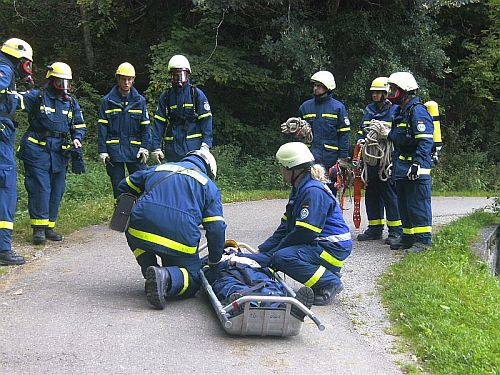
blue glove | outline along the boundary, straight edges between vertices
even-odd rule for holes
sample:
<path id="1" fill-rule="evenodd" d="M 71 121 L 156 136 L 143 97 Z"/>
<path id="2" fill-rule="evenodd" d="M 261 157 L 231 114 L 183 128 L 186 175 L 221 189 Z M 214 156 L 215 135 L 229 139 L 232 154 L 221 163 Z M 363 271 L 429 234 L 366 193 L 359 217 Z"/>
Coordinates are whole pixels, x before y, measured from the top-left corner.
<path id="1" fill-rule="evenodd" d="M 409 180 L 413 181 L 419 179 L 419 175 L 420 165 L 416 163 L 413 163 L 409 169 L 407 173 L 407 176 Z"/>

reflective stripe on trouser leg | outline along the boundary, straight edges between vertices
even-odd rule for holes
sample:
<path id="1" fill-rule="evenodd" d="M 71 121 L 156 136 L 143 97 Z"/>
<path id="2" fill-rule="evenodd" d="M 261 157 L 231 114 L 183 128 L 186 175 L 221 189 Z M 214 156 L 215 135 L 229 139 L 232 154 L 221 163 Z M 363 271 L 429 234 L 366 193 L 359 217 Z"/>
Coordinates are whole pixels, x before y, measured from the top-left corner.
<path id="1" fill-rule="evenodd" d="M 167 292 L 167 297 L 190 297 L 194 295 L 198 290 L 200 286 L 200 281 L 199 277 L 194 278 L 192 273 L 188 271 L 188 269 L 183 267 L 171 266 L 166 267 L 166 268 L 170 274 L 171 284 L 170 288 Z"/>
<path id="2" fill-rule="evenodd" d="M 396 186 L 398 205 L 400 215 L 402 223 L 402 241 L 409 243 L 414 243 L 413 229 L 412 231 L 413 225 L 411 221 L 411 217 L 409 211 L 409 201 L 414 197 L 409 196 L 409 192 L 408 185 L 411 182 L 408 180 L 396 180 Z"/>
<path id="3" fill-rule="evenodd" d="M 201 284 L 201 280 L 199 275 L 199 271 L 201 268 L 201 261 L 198 254 L 180 256 L 176 255 L 161 254 L 162 266 L 167 268 L 170 274 L 171 280 L 171 286 L 167 293 L 167 296 L 172 297 L 178 297 L 185 298 L 193 296 L 199 289 Z"/>
<path id="4" fill-rule="evenodd" d="M 431 179 L 423 180 L 412 181 L 408 188 L 409 196 L 414 198 L 408 201 L 408 212 L 411 218 L 413 234 L 415 242 L 420 242 L 426 244 L 430 244 L 432 240 L 432 219 L 431 196 Z"/>
<path id="5" fill-rule="evenodd" d="M 387 223 L 389 233 L 391 234 L 402 235 L 402 225 L 399 211 L 398 206 L 398 200 L 395 187 L 390 181 L 383 182 L 379 182 L 380 186 L 381 199 L 385 208 L 386 220 L 386 225 Z"/>
<path id="6" fill-rule="evenodd" d="M 51 181 L 49 172 L 32 166 L 30 164 L 24 163 L 25 173 L 24 185 L 28 194 L 28 209 L 31 220 L 32 226 L 47 226 L 49 218 L 50 185 Z"/>
<path id="7" fill-rule="evenodd" d="M 327 263 L 325 260 L 321 259 L 319 255 L 324 250 L 318 245 L 297 245 L 278 250 L 272 257 L 272 264 L 279 270 L 285 273 L 296 280 L 308 286 L 314 287 L 315 289 L 333 285 L 339 285 L 341 282 L 339 276 L 331 272 L 334 268 L 338 273 L 341 267 L 335 267 Z"/>
<path id="8" fill-rule="evenodd" d="M 0 170 L 2 176 L 2 180 L 0 183 L 0 250 L 12 250 L 12 233 L 14 222 L 14 216 L 16 208 L 16 201 L 17 197 L 16 190 L 16 170 L 14 165 L 11 170 Z"/>
<path id="9" fill-rule="evenodd" d="M 51 179 L 51 188 L 49 206 L 49 222 L 55 223 L 57 219 L 61 201 L 66 187 L 66 170 L 56 173 L 52 173 L 50 177 Z M 51 224 L 49 223 L 49 227 Z"/>
<path id="10" fill-rule="evenodd" d="M 383 227 L 385 223 L 384 216 L 384 208 L 382 199 L 380 195 L 380 182 L 377 177 L 373 177 L 375 178 L 370 179 L 368 184 L 365 190 L 365 202 L 366 212 L 368 220 L 368 225 L 371 232 L 376 233 L 380 233 L 383 231 Z"/>

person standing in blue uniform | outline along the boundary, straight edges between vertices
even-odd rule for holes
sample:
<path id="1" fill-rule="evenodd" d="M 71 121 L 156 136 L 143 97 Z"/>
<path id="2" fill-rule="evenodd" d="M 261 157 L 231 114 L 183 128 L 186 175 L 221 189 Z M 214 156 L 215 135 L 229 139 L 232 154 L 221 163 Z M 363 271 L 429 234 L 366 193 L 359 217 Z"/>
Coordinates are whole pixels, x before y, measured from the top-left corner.
<path id="1" fill-rule="evenodd" d="M 399 208 L 403 229 L 401 240 L 391 245 L 391 249 L 406 249 L 410 252 L 419 252 L 430 246 L 432 242 L 431 176 L 433 137 L 434 127 L 432 118 L 417 95 L 418 85 L 412 74 L 407 72 L 397 72 L 390 75 L 388 82 L 390 86 L 388 99 L 399 106 L 388 138 L 392 140 L 394 145 L 393 166 L 392 177 L 396 184 Z"/>
<path id="2" fill-rule="evenodd" d="M 184 55 L 175 55 L 169 61 L 167 70 L 171 76 L 172 87 L 164 91 L 160 96 L 154 120 L 152 135 L 152 159 L 159 164 L 165 157 L 167 161 L 179 161 L 189 152 L 200 148 L 211 149 L 213 140 L 213 132 L 212 115 L 210 105 L 203 91 L 192 85 L 189 78 L 191 72 L 190 63 Z"/>
<path id="3" fill-rule="evenodd" d="M 14 146 L 16 137 L 13 117 L 18 107 L 23 108 L 24 104 L 21 97 L 16 93 L 16 80 L 26 80 L 31 81 L 31 73 L 33 57 L 33 52 L 31 46 L 23 40 L 16 38 L 10 38 L 3 43 L 0 51 L 0 266 L 9 265 L 19 265 L 25 263 L 25 258 L 12 251 L 12 232 L 17 200 L 16 179 L 16 164 L 14 154 Z"/>
<path id="4" fill-rule="evenodd" d="M 368 220 L 368 228 L 356 237 L 360 241 L 377 240 L 382 238 L 384 224 L 388 225 L 388 236 L 384 242 L 389 245 L 399 241 L 402 233 L 402 225 L 399 213 L 395 186 L 388 178 L 388 176 L 384 176 L 385 172 L 380 170 L 381 166 L 380 159 L 376 165 L 367 165 L 367 178 L 365 192 L 365 203 Z M 390 128 L 392 125 L 394 111 L 398 108 L 394 106 L 387 99 L 389 88 L 387 77 L 379 77 L 373 80 L 370 89 L 370 93 L 372 101 L 366 108 L 359 131 L 357 135 L 358 142 L 364 142 L 366 133 L 370 128 L 370 124 L 372 120 L 382 121 Z M 387 223 L 384 217 L 384 210 L 387 217 Z M 393 152 L 389 148 L 385 152 Z"/>
<path id="5" fill-rule="evenodd" d="M 312 129 L 313 139 L 310 148 L 316 162 L 322 165 L 327 172 L 336 163 L 339 158 L 343 159 L 348 157 L 349 149 L 350 123 L 347 110 L 344 104 L 332 96 L 332 92 L 336 87 L 335 79 L 332 73 L 328 71 L 318 71 L 310 77 L 313 82 L 313 92 L 314 98 L 305 101 L 299 108 L 299 116 L 310 124 Z M 332 182 L 330 188 L 335 196 L 336 190 Z"/>
<path id="6" fill-rule="evenodd" d="M 135 78 L 135 69 L 130 63 L 126 62 L 118 66 L 115 74 L 117 83 L 108 94 L 103 97 L 99 111 L 98 128 L 98 146 L 99 158 L 105 165 L 107 174 L 110 178 L 115 199 L 118 198 L 118 185 L 125 177 L 125 167 L 129 174 L 147 168 L 146 163 L 149 155 L 150 139 L 150 122 L 145 99 L 133 86 Z"/>
<path id="7" fill-rule="evenodd" d="M 139 197 L 131 213 L 129 227 L 126 233 L 127 241 L 139 264 L 143 275 L 146 280 L 145 284 L 146 296 L 149 303 L 158 309 L 164 309 L 169 298 L 185 298 L 193 296 L 199 288 L 201 281 L 199 275 L 201 264 L 198 251 L 201 236 L 199 226 L 203 224 L 209 252 L 208 259 L 209 265 L 216 265 L 221 259 L 224 247 L 226 225 L 224 219 L 220 191 L 212 180 L 216 176 L 217 166 L 213 155 L 207 150 L 196 150 L 189 153 L 180 162 L 166 163 L 133 173 L 120 183 L 118 189 L 120 193 L 131 193 Z M 161 259 L 161 267 L 157 262 L 157 254 Z"/>
<path id="8" fill-rule="evenodd" d="M 70 66 L 62 62 L 54 62 L 48 68 L 46 76 L 48 81 L 43 89 L 28 91 L 23 95 L 25 110 L 28 114 L 29 127 L 22 137 L 17 155 L 24 162 L 25 174 L 25 186 L 28 193 L 28 206 L 33 232 L 33 244 L 43 244 L 47 239 L 53 241 L 62 241 L 63 237 L 54 230 L 60 205 L 66 186 L 66 176 L 71 147 L 77 150 L 81 149 L 86 127 L 78 101 L 70 95 L 72 76 L 72 72 Z"/>
<path id="9" fill-rule="evenodd" d="M 288 275 L 314 291 L 314 305 L 329 305 L 336 295 L 343 290 L 340 272 L 345 260 L 352 252 L 352 243 L 350 231 L 343 218 L 339 203 L 327 186 L 324 168 L 318 164 L 313 165 L 314 157 L 307 146 L 300 142 L 290 142 L 281 146 L 275 156 L 282 166 L 283 180 L 292 185 L 289 201 L 279 226 L 272 236 L 259 246 L 259 254 L 241 254 L 255 260 L 263 266 L 270 266 Z"/>

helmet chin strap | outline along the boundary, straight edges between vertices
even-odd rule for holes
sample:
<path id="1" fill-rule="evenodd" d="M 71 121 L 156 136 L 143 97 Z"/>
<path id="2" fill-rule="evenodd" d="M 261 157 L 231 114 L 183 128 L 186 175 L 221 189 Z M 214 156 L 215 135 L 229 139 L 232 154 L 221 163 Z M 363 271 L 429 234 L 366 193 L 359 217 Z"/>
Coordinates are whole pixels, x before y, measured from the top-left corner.
<path id="1" fill-rule="evenodd" d="M 292 170 L 291 182 L 292 186 L 296 187 L 296 183 L 298 183 L 303 175 L 305 174 L 306 170 L 307 169 L 300 169 L 302 170 L 298 171 L 298 174 L 296 174 L 297 170 Z"/>

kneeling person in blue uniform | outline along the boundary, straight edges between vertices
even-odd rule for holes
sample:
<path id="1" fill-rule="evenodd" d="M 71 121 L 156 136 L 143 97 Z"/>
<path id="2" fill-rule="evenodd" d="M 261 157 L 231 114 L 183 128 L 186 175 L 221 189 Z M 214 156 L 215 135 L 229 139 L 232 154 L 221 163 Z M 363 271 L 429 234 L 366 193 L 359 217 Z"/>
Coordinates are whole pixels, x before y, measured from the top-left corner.
<path id="1" fill-rule="evenodd" d="M 198 251 L 201 234 L 198 226 L 202 224 L 205 230 L 209 253 L 208 258 L 209 264 L 217 264 L 221 258 L 224 246 L 226 225 L 224 219 L 220 191 L 212 180 L 216 175 L 217 167 L 215 159 L 209 151 L 205 149 L 192 151 L 179 162 L 163 164 L 136 172 L 121 181 L 118 188 L 119 193 L 131 193 L 140 197 L 132 210 L 129 227 L 126 233 L 127 241 L 136 258 L 145 279 L 145 288 L 148 302 L 158 309 L 164 309 L 168 298 L 185 298 L 193 296 L 198 290 L 201 283 L 199 273 L 201 262 Z M 161 257 L 161 267 L 158 263 L 157 256 Z"/>
<path id="2" fill-rule="evenodd" d="M 314 158 L 308 147 L 300 142 L 291 142 L 281 146 L 276 155 L 277 160 L 283 167 L 282 171 L 284 181 L 292 185 L 289 201 L 279 226 L 272 236 L 259 246 L 259 254 L 246 254 L 244 255 L 255 260 L 263 266 L 270 266 L 288 275 L 314 291 L 314 305 L 328 305 L 343 288 L 340 272 L 346 258 L 350 255 L 352 248 L 351 234 L 343 218 L 339 203 L 327 186 L 324 168 L 317 164 L 313 164 Z"/>
<path id="3" fill-rule="evenodd" d="M 24 109 L 29 115 L 29 128 L 22 137 L 17 157 L 24 161 L 25 175 L 25 186 L 28 193 L 28 208 L 33 229 L 33 244 L 42 244 L 48 239 L 54 241 L 60 241 L 64 238 L 54 230 L 60 205 L 66 186 L 66 174 L 72 150 L 77 152 L 81 151 L 83 139 L 86 132 L 86 127 L 78 101 L 70 95 L 72 76 L 72 72 L 70 66 L 62 62 L 55 62 L 49 66 L 46 76 L 48 81 L 43 89 L 29 91 L 23 95 Z"/>

